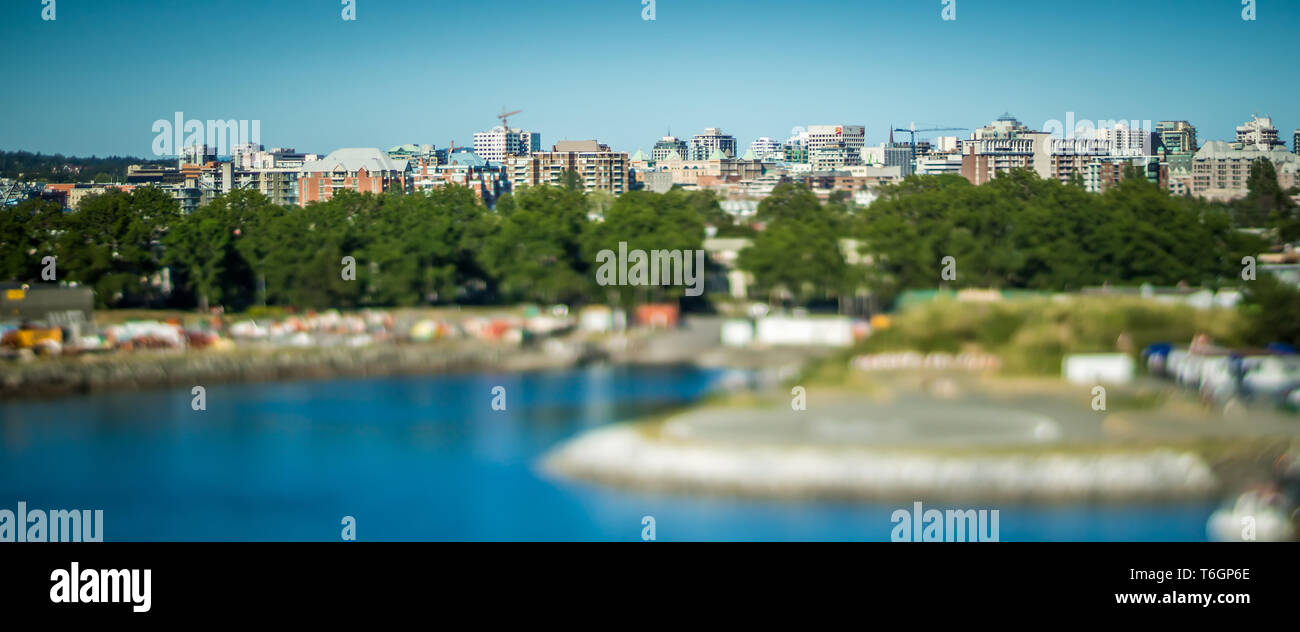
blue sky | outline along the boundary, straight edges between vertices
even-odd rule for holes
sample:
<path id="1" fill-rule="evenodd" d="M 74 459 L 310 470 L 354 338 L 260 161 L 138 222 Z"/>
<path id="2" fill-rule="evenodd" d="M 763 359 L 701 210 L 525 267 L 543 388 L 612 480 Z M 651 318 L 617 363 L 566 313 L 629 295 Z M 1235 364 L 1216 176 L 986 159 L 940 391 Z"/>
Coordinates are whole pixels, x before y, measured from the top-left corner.
<path id="1" fill-rule="evenodd" d="M 150 154 L 153 122 L 183 111 L 188 119 L 260 119 L 262 144 L 323 153 L 342 146 L 388 147 L 405 142 L 469 145 L 474 132 L 492 127 L 502 106 L 524 110 L 511 125 L 541 132 L 545 147 L 560 139 L 596 138 L 622 150 L 648 149 L 667 130 L 686 138 L 708 126 L 721 127 L 745 145 L 760 135 L 785 139 L 793 126 L 823 123 L 865 124 L 870 144 L 886 140 L 889 124 L 974 128 L 1008 111 L 1033 128 L 1073 111 L 1078 120 L 1189 119 L 1202 140 L 1231 139 L 1233 128 L 1254 113 L 1269 114 L 1287 139 L 1300 124 L 1300 73 L 1297 69 L 1300 1 L 1258 0 L 1257 21 L 1243 21 L 1241 0 L 957 0 L 957 20 L 941 21 L 942 0 L 656 0 L 656 21 L 643 21 L 641 0 L 356 0 L 357 21 L 342 21 L 340 0 L 56 0 L 56 21 L 41 21 L 42 0 L 0 0 L 0 67 L 6 85 L 0 100 L 0 148 L 76 154 Z"/>

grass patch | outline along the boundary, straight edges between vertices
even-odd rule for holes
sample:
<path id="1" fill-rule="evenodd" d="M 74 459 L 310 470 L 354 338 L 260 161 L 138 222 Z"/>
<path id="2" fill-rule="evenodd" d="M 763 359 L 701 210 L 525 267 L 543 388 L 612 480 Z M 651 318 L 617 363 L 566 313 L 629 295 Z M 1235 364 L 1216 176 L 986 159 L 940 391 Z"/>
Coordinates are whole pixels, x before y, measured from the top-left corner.
<path id="1" fill-rule="evenodd" d="M 1215 340 L 1230 345 L 1240 344 L 1240 323 L 1236 310 L 1226 309 L 1197 310 L 1188 306 L 1161 303 L 1134 297 L 1094 297 L 1042 298 L 984 303 L 969 303 L 941 297 L 931 302 L 914 306 L 894 316 L 892 327 L 874 334 L 853 350 L 852 354 L 903 351 L 958 353 L 972 351 L 990 352 L 1002 359 L 1004 373 L 1016 375 L 1059 375 L 1064 355 L 1078 353 L 1127 352 L 1135 356 L 1148 344 L 1165 341 L 1180 343 L 1190 341 L 1197 333 L 1205 333 Z M 813 376 L 833 378 L 835 371 L 819 366 L 810 371 Z M 840 355 L 825 361 L 844 364 Z"/>

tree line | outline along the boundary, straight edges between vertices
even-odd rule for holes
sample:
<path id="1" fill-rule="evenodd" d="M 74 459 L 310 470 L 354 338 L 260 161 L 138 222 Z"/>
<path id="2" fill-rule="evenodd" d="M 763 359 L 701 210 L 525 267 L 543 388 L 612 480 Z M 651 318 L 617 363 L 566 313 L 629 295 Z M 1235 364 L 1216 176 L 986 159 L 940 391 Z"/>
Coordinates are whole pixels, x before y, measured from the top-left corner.
<path id="1" fill-rule="evenodd" d="M 172 165 L 175 161 L 143 160 L 139 158 L 112 156 L 102 158 L 65 156 L 61 154 L 46 154 L 23 151 L 0 151 L 0 178 L 39 182 L 62 183 L 93 182 L 99 183 L 124 182 L 129 165 Z"/>
<path id="2" fill-rule="evenodd" d="M 234 191 L 186 215 L 166 193 L 151 186 L 87 197 L 76 212 L 64 212 L 55 204 L 32 199 L 0 214 L 0 279 L 41 282 L 42 256 L 57 255 L 58 280 L 94 287 L 101 307 L 224 307 L 235 312 L 258 304 L 304 308 L 424 305 L 446 303 L 628 303 L 682 298 L 682 288 L 602 287 L 596 284 L 596 253 L 624 242 L 637 249 L 701 249 L 709 225 L 721 235 L 747 236 L 753 243 L 739 253 L 738 266 L 752 274 L 751 298 L 797 305 L 870 294 L 886 305 L 903 290 L 929 288 L 1019 288 L 1065 292 L 1099 284 L 1241 286 L 1242 256 L 1258 254 L 1269 245 L 1259 237 L 1236 230 L 1245 221 L 1265 221 L 1284 233 L 1297 219 L 1290 197 L 1267 187 L 1268 173 L 1260 173 L 1251 196 L 1233 206 L 1173 196 L 1141 177 L 1129 177 L 1100 195 L 1020 170 L 976 187 L 959 176 L 913 176 L 881 189 L 878 201 L 861 208 L 839 191 L 823 202 L 804 185 L 783 183 L 760 203 L 753 223 L 737 224 L 710 191 L 630 192 L 617 197 L 581 192 L 579 185 L 529 187 L 502 197 L 488 210 L 469 189 L 451 186 L 413 195 L 338 193 L 331 200 L 302 208 L 277 206 L 255 191 Z M 356 260 L 356 280 L 345 280 L 340 273 L 344 256 Z M 940 274 L 946 256 L 956 264 L 951 279 Z"/>

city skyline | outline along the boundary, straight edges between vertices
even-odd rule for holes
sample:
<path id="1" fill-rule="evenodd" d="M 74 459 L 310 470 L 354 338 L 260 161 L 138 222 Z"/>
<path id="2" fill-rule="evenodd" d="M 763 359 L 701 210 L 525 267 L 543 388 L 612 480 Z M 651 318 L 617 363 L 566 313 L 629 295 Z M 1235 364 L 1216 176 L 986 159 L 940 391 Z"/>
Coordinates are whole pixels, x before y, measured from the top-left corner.
<path id="1" fill-rule="evenodd" d="M 979 127 L 1007 111 L 1035 130 L 1072 112 L 1079 120 L 1188 120 L 1203 141 L 1233 139 L 1235 127 L 1255 113 L 1271 116 L 1284 138 L 1300 125 L 1300 94 L 1289 78 L 1286 29 L 1300 14 L 1300 7 L 1262 3 L 1255 21 L 1242 20 L 1239 2 L 1178 2 L 1178 35 L 1136 39 L 1132 25 L 1159 25 L 1174 9 L 1172 4 L 1133 5 L 1107 0 L 1080 11 L 1070 6 L 1035 6 L 1027 2 L 960 2 L 954 22 L 940 19 L 941 3 L 808 2 L 792 13 L 784 2 L 725 0 L 705 6 L 657 0 L 655 21 L 643 20 L 641 2 L 503 2 L 488 6 L 441 6 L 404 0 L 357 0 L 357 21 L 341 20 L 339 3 L 301 0 L 275 3 L 230 2 L 214 13 L 198 3 L 175 6 L 142 1 L 107 5 L 80 0 L 60 0 L 55 21 L 41 21 L 41 2 L 6 3 L 0 12 L 0 35 L 21 50 L 41 51 L 38 56 L 7 56 L 0 64 L 10 77 L 30 77 L 46 91 L 0 103 L 0 148 L 77 155 L 152 156 L 153 122 L 183 111 L 186 118 L 261 121 L 261 144 L 324 153 L 340 147 L 388 147 L 409 143 L 473 145 L 473 133 L 492 129 L 502 106 L 523 110 L 510 125 L 540 133 L 545 148 L 561 140 L 597 139 L 623 152 L 648 151 L 667 132 L 686 140 L 711 126 L 735 136 L 742 151 L 757 137 L 787 138 L 794 127 L 821 124 L 865 125 L 868 145 L 886 141 L 890 127 Z M 1062 41 L 1078 51 L 1078 65 L 1060 63 Z M 1232 87 L 1243 69 L 1258 77 L 1247 90 Z M 207 32 L 224 33 L 223 42 L 206 42 Z M 1190 55 L 1211 45 L 1222 55 Z M 1251 54 L 1247 62 L 1230 52 L 1234 47 Z M 791 37 L 830 29 L 840 34 Z"/>

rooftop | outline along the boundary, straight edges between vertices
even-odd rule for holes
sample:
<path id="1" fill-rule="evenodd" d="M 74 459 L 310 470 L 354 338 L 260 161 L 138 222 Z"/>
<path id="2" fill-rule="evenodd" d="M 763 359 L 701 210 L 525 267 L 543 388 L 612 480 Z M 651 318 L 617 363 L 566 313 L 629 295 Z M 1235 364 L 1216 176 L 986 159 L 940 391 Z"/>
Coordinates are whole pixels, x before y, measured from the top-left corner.
<path id="1" fill-rule="evenodd" d="M 405 171 L 408 161 L 391 159 L 387 154 L 376 148 L 342 148 L 334 151 L 322 159 L 307 163 L 301 168 L 305 172 L 327 173 L 339 171 L 354 172 L 364 169 L 369 172 L 390 171 Z"/>

